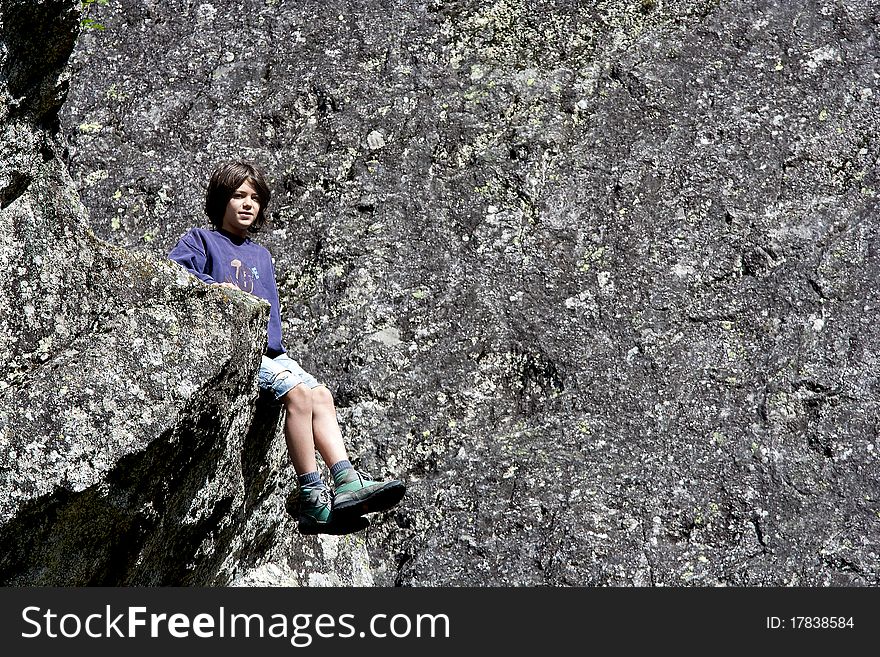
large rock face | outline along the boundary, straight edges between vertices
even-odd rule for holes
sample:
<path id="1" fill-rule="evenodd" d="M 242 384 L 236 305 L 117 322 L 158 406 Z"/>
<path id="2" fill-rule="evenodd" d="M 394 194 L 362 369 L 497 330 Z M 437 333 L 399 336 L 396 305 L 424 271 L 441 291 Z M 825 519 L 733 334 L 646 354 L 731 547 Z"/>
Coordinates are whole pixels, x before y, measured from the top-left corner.
<path id="1" fill-rule="evenodd" d="M 405 477 L 411 489 L 402 505 L 353 542 L 302 540 L 282 526 L 238 537 L 247 577 L 217 568 L 218 581 L 403 584 L 877 585 L 878 578 L 878 363 L 877 132 L 880 91 L 875 73 L 880 5 L 875 1 L 615 0 L 599 3 L 484 1 L 406 3 L 270 0 L 113 0 L 93 14 L 107 29 L 86 31 L 77 42 L 69 100 L 62 111 L 73 177 L 97 236 L 138 255 L 112 254 L 165 271 L 159 260 L 189 226 L 199 223 L 206 177 L 217 160 L 246 156 L 266 166 L 276 193 L 273 224 L 261 240 L 277 258 L 287 346 L 334 389 L 352 454 L 373 473 Z M 57 369 L 95 362 L 118 397 L 99 435 L 112 446 L 120 431 L 170 447 L 195 418 L 154 408 L 153 424 L 140 417 L 146 407 L 189 408 L 177 386 L 161 386 L 168 326 L 180 326 L 174 355 L 185 381 L 224 378 L 224 392 L 200 388 L 219 409 L 251 398 L 230 353 L 258 354 L 257 333 L 208 324 L 227 305 L 201 288 L 177 285 L 170 273 L 95 285 L 95 270 L 109 261 L 96 255 L 29 297 L 39 338 L 59 333 L 38 299 L 73 294 L 84 315 L 54 341 L 48 367 L 23 344 L 21 369 L 58 381 Z M 53 408 L 32 380 L 3 392 L 16 397 L 12 432 L 44 462 L 62 443 L 40 418 Z M 103 289 L 129 289 L 148 288 L 150 331 L 123 333 L 148 321 L 102 312 Z M 154 356 L 138 365 L 145 404 L 108 375 L 140 337 Z M 207 430 L 210 446 L 239 441 L 244 424 Z M 147 543 L 190 524 L 176 527 L 130 524 Z M 73 395 L 67 383 L 52 389 L 60 401 Z M 81 250 L 70 246 L 61 256 L 74 264 Z M 60 186 L 39 198 L 69 199 Z"/>

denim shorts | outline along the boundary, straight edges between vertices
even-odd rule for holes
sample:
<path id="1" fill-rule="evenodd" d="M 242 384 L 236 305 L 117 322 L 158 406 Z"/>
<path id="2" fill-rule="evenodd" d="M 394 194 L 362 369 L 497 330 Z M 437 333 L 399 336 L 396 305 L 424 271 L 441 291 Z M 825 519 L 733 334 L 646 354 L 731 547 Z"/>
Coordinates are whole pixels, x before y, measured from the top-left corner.
<path id="1" fill-rule="evenodd" d="M 296 386 L 302 383 L 307 385 L 311 389 L 321 385 L 314 376 L 305 371 L 300 365 L 285 354 L 281 354 L 273 359 L 263 355 L 259 373 L 259 386 L 261 390 L 272 392 L 276 400 L 279 399 Z"/>

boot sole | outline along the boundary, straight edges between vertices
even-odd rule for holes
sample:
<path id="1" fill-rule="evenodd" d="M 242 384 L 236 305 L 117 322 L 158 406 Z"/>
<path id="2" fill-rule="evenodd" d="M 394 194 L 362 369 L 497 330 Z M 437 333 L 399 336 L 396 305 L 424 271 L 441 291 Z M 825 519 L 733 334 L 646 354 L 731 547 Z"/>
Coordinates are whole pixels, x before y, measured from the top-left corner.
<path id="1" fill-rule="evenodd" d="M 332 513 L 341 519 L 360 517 L 368 513 L 373 513 L 388 510 L 400 502 L 405 495 L 406 487 L 401 481 L 394 481 L 373 492 L 368 497 L 358 500 L 351 500 L 338 505 L 334 504 Z"/>

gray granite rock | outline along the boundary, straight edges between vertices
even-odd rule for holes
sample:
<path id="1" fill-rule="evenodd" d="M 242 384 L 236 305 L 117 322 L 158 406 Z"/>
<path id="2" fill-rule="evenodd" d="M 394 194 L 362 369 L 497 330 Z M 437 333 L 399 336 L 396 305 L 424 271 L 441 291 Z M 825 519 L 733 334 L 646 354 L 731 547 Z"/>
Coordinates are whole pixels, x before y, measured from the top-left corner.
<path id="1" fill-rule="evenodd" d="M 594 3 L 467 0 L 417 3 L 266 0 L 114 0 L 94 13 L 106 30 L 88 30 L 77 41 L 69 99 L 62 110 L 71 174 L 98 237 L 157 262 L 188 227 L 201 222 L 206 177 L 217 160 L 244 156 L 264 164 L 276 192 L 272 224 L 261 240 L 275 255 L 282 297 L 285 340 L 293 353 L 332 387 L 353 456 L 376 474 L 401 476 L 410 483 L 407 499 L 358 538 L 316 541 L 268 527 L 253 541 L 239 538 L 237 582 L 256 584 L 495 585 L 877 585 L 878 581 L 878 389 L 877 132 L 880 92 L 876 75 L 879 4 L 872 1 L 616 0 Z M 79 304 L 100 315 L 100 295 L 84 294 L 79 269 L 42 285 L 59 298 L 75 289 Z M 175 316 L 182 329 L 207 321 L 191 291 L 156 284 L 183 301 Z M 195 381 L 199 348 L 184 343 L 176 351 Z M 245 387 L 231 385 L 214 406 L 245 403 Z M 155 433 L 169 441 L 182 431 L 169 421 Z M 38 360 L 39 340 L 25 346 L 22 363 Z M 96 359 L 114 356 L 106 350 L 84 335 Z M 279 449 L 268 424 L 259 441 Z M 221 357 L 213 359 L 215 377 L 228 370 Z M 93 325 L 71 319 L 73 336 Z M 39 338 L 59 330 L 46 319 Z M 227 424 L 227 441 L 243 428 Z"/>

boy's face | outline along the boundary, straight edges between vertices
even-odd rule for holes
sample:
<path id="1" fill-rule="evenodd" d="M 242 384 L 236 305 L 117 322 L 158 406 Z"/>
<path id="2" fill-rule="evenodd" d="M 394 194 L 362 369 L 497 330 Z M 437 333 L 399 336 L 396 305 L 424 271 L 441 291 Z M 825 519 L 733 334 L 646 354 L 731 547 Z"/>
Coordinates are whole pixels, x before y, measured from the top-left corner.
<path id="1" fill-rule="evenodd" d="M 228 232 L 243 237 L 247 236 L 248 228 L 253 224 L 257 217 L 260 209 L 260 200 L 255 190 L 246 180 L 237 188 L 228 202 L 223 219 L 222 228 Z"/>

